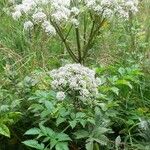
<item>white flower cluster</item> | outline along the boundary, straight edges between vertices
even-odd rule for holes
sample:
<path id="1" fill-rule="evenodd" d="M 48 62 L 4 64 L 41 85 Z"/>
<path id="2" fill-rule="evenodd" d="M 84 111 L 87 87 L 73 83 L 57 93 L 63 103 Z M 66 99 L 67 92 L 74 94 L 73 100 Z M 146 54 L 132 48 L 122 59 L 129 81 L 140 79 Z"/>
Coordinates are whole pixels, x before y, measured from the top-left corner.
<path id="1" fill-rule="evenodd" d="M 24 23 L 24 28 L 25 30 L 29 30 L 33 28 L 34 25 L 33 24 L 31 21 L 28 21 Z"/>
<path id="2" fill-rule="evenodd" d="M 55 28 L 51 25 L 50 21 L 47 20 L 47 16 L 45 11 L 42 9 L 44 9 L 43 7 L 49 4 L 49 0 L 23 0 L 22 3 L 14 6 L 14 12 L 12 13 L 12 17 L 16 20 L 18 20 L 21 16 L 25 15 L 27 20 L 26 22 L 25 20 L 24 26 L 24 30 L 31 30 L 33 29 L 35 24 L 41 25 L 42 29 L 49 35 L 55 35 L 56 33 Z"/>
<path id="3" fill-rule="evenodd" d="M 61 92 L 57 92 L 56 96 L 57 100 L 61 101 L 65 99 L 66 96 L 64 92 L 60 91 Z"/>
<path id="4" fill-rule="evenodd" d="M 53 90 L 60 91 L 62 91 L 57 94 L 58 99 L 61 99 L 62 97 L 66 97 L 64 95 L 65 92 L 67 95 L 76 96 L 80 96 L 80 97 L 89 99 L 93 97 L 96 97 L 98 93 L 98 87 L 100 82 L 99 78 L 95 78 L 95 71 L 92 70 L 79 64 L 68 64 L 63 67 L 61 67 L 58 69 L 57 70 L 55 69 L 49 72 L 52 79 L 52 81 L 51 86 Z"/>
<path id="5" fill-rule="evenodd" d="M 137 8 L 138 4 L 138 0 L 75 0 L 77 1 L 69 0 L 22 0 L 22 4 L 14 5 L 14 11 L 12 14 L 13 18 L 17 20 L 18 19 L 23 15 L 26 15 L 26 19 L 30 20 L 34 24 L 41 24 L 46 21 L 41 27 L 42 27 L 44 31 L 50 35 L 55 34 L 54 27 L 52 27 L 51 22 L 50 20 L 54 20 L 60 24 L 60 23 L 65 22 L 73 24 L 76 27 L 78 27 L 80 23 L 79 22 L 78 15 L 85 13 L 90 10 L 91 12 L 91 10 L 98 15 L 104 18 L 109 18 L 113 16 L 114 15 L 116 15 L 120 17 L 128 19 L 129 17 L 129 12 L 135 13 L 139 10 Z"/>
<path id="6" fill-rule="evenodd" d="M 116 15 L 122 18 L 128 19 L 129 18 L 129 14 L 131 11 L 134 15 L 138 10 L 138 0 L 85 0 L 86 5 L 89 9 L 93 10 L 96 13 L 104 17 L 105 18 L 109 18 L 113 16 L 114 15 Z"/>

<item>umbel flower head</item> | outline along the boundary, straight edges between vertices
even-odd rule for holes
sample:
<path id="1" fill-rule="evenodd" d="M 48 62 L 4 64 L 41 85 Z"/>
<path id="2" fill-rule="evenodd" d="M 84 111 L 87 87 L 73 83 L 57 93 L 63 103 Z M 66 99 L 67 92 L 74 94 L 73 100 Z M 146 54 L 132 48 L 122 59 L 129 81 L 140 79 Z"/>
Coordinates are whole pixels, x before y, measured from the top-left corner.
<path id="1" fill-rule="evenodd" d="M 76 1 L 70 0 L 22 0 L 22 4 L 14 4 L 14 10 L 12 14 L 12 17 L 17 20 L 18 19 L 23 15 L 24 15 L 26 19 L 25 21 L 31 20 L 34 24 L 40 24 L 46 21 L 47 22 L 47 27 L 43 26 L 40 26 L 50 35 L 55 34 L 54 28 L 52 28 L 51 22 L 52 20 L 60 24 L 61 23 L 70 23 L 76 27 L 80 24 L 80 21 L 77 16 L 81 15 L 88 12 L 89 11 L 96 14 L 96 15 L 106 19 L 110 18 L 115 15 L 121 18 L 127 19 L 129 18 L 129 14 L 130 12 L 134 14 L 138 11 L 138 0 L 74 0 Z"/>
<path id="2" fill-rule="evenodd" d="M 59 93 L 57 97 L 65 97 L 60 95 L 64 95 L 64 93 L 67 95 L 84 98 L 89 99 L 96 97 L 98 93 L 98 90 L 99 82 L 95 76 L 95 71 L 92 70 L 80 64 L 68 64 L 63 67 L 61 67 L 58 69 L 57 69 L 50 71 L 50 75 L 52 79 L 51 85 L 52 89 L 56 91 L 61 91 L 61 94 Z"/>

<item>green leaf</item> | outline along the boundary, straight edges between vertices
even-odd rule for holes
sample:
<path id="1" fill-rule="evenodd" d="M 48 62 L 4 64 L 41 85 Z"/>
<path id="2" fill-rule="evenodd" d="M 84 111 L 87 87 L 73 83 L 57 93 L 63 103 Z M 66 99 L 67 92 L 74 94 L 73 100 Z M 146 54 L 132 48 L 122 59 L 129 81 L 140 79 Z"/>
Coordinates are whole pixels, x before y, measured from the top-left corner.
<path id="1" fill-rule="evenodd" d="M 121 67 L 118 69 L 118 71 L 122 76 L 125 72 L 125 69 Z"/>
<path id="2" fill-rule="evenodd" d="M 41 112 L 40 116 L 42 117 L 40 118 L 44 118 L 50 115 L 51 111 L 50 110 L 46 110 L 45 108 L 45 110 Z"/>
<path id="3" fill-rule="evenodd" d="M 93 141 L 89 141 L 86 145 L 86 150 L 93 150 Z"/>
<path id="4" fill-rule="evenodd" d="M 87 122 L 87 120 L 81 119 L 79 119 L 80 124 L 81 124 L 84 128 Z"/>
<path id="5" fill-rule="evenodd" d="M 75 120 L 71 121 L 69 121 L 69 123 L 73 130 L 74 127 L 75 129 L 75 127 L 77 123 L 77 121 Z"/>
<path id="6" fill-rule="evenodd" d="M 116 83 L 116 84 L 121 85 L 126 85 L 131 88 L 129 89 L 132 89 L 133 88 L 129 81 L 122 79 L 123 80 L 118 80 Z"/>
<path id="7" fill-rule="evenodd" d="M 37 143 L 39 142 L 35 140 L 28 140 L 21 143 L 26 144 L 24 145 L 28 146 L 32 148 L 34 148 L 38 150 L 44 150 L 44 144 L 40 143 L 42 144 Z"/>
<path id="8" fill-rule="evenodd" d="M 39 111 L 41 111 L 45 108 L 40 104 L 33 104 L 27 109 L 29 110 L 33 110 L 34 112 Z"/>
<path id="9" fill-rule="evenodd" d="M 60 142 L 55 146 L 56 150 L 69 150 L 68 145 L 68 143 L 66 142 Z"/>
<path id="10" fill-rule="evenodd" d="M 45 127 L 41 124 L 39 126 L 42 132 L 45 136 L 49 136 L 52 137 L 56 134 L 55 133 L 51 128 Z"/>
<path id="11" fill-rule="evenodd" d="M 56 139 L 51 139 L 50 144 L 50 149 L 52 150 L 54 147 L 58 142 Z"/>
<path id="12" fill-rule="evenodd" d="M 116 87 L 111 87 L 110 90 L 117 95 L 119 95 L 119 89 Z"/>
<path id="13" fill-rule="evenodd" d="M 20 112 L 9 112 L 8 115 L 9 119 L 14 119 L 12 120 L 16 121 L 21 117 L 22 113 Z"/>
<path id="14" fill-rule="evenodd" d="M 0 126 L 0 134 L 6 136 L 6 137 L 10 137 L 10 132 L 7 126 L 6 125 L 1 123 Z"/>
<path id="15" fill-rule="evenodd" d="M 44 143 L 50 141 L 50 137 L 46 137 L 41 141 Z"/>
<path id="16" fill-rule="evenodd" d="M 93 118 L 88 118 L 87 121 L 94 125 L 95 125 L 95 119 Z"/>
<path id="17" fill-rule="evenodd" d="M 94 141 L 100 144 L 101 145 L 107 145 L 108 140 L 106 136 L 105 135 L 101 135 L 101 136 L 98 137 L 100 138 L 93 138 L 93 142 Z"/>
<path id="18" fill-rule="evenodd" d="M 66 118 L 59 117 L 58 119 L 57 117 L 56 124 L 58 126 L 62 123 L 66 121 Z"/>
<path id="19" fill-rule="evenodd" d="M 59 142 L 62 141 L 71 141 L 70 137 L 66 134 L 64 133 L 57 133 L 59 134 L 55 137 L 57 138 Z"/>
<path id="20" fill-rule="evenodd" d="M 81 112 L 79 112 L 76 114 L 76 118 L 82 118 L 86 116 L 86 114 Z"/>
<path id="21" fill-rule="evenodd" d="M 29 130 L 25 132 L 25 135 L 36 135 L 40 133 L 40 129 L 36 128 L 31 128 L 33 129 L 29 129 Z"/>
<path id="22" fill-rule="evenodd" d="M 98 127 L 96 131 L 97 133 L 102 134 L 106 133 L 111 129 L 108 129 L 104 127 Z"/>
<path id="23" fill-rule="evenodd" d="M 53 105 L 52 102 L 48 101 L 45 101 L 45 106 L 48 110 L 52 110 L 53 109 Z"/>
<path id="24" fill-rule="evenodd" d="M 76 136 L 76 139 L 81 139 L 86 138 L 90 135 L 89 134 L 87 131 L 83 130 L 79 130 L 73 134 Z"/>

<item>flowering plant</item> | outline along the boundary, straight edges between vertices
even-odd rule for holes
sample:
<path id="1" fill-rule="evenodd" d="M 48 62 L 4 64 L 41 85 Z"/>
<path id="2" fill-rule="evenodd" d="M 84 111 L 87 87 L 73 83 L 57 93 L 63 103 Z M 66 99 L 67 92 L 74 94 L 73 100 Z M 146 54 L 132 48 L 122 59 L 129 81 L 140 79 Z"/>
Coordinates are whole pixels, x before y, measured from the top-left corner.
<path id="1" fill-rule="evenodd" d="M 93 47 L 94 40 L 97 36 L 101 28 L 108 19 L 112 19 L 113 16 L 116 16 L 120 18 L 127 19 L 129 18 L 130 14 L 135 14 L 138 10 L 137 8 L 138 4 L 138 0 L 23 0 L 21 4 L 14 4 L 14 10 L 12 14 L 13 18 L 17 20 L 22 17 L 24 21 L 25 19 L 24 28 L 26 30 L 32 30 L 36 25 L 40 26 L 45 33 L 50 36 L 54 36 L 58 35 L 60 39 L 63 43 L 65 47 L 69 54 L 75 62 L 79 63 L 83 63 L 88 55 L 89 51 Z M 76 38 L 72 37 L 74 33 Z"/>
<path id="2" fill-rule="evenodd" d="M 109 141 L 106 135 L 111 133 L 109 116 L 102 110 L 101 106 L 105 105 L 99 101 L 101 100 L 96 97 L 98 94 L 98 86 L 100 83 L 100 79 L 95 77 L 95 71 L 92 70 L 80 64 L 68 64 L 64 66 L 53 70 L 47 73 L 52 80 L 51 85 L 52 92 L 50 89 L 50 87 L 36 90 L 34 94 L 29 98 L 31 105 L 29 109 L 34 115 L 34 117 L 38 117 L 37 121 L 38 125 L 35 127 L 28 130 L 25 134 L 26 135 L 34 136 L 31 140 L 27 140 L 22 142 L 27 146 L 37 149 L 43 149 L 47 148 L 50 149 L 63 150 L 67 150 L 75 148 L 83 148 L 89 150 L 90 146 L 92 150 L 97 144 L 97 147 L 106 146 Z M 78 144 L 78 140 L 82 141 L 85 145 Z M 45 80 L 48 84 L 50 80 L 47 76 Z M 35 83 L 33 78 L 32 82 Z M 32 84 L 33 86 L 36 84 Z"/>
<path id="3" fill-rule="evenodd" d="M 68 64 L 63 67 L 61 67 L 58 69 L 52 70 L 50 73 L 50 75 L 53 81 L 52 81 L 51 85 L 53 90 L 61 91 L 57 93 L 57 99 L 62 100 L 65 98 L 65 94 L 77 97 L 81 97 L 82 99 L 86 98 L 87 99 L 95 98 L 97 96 L 98 92 L 98 86 L 100 83 L 100 79 L 95 77 L 95 71 L 92 70 L 79 64 Z"/>

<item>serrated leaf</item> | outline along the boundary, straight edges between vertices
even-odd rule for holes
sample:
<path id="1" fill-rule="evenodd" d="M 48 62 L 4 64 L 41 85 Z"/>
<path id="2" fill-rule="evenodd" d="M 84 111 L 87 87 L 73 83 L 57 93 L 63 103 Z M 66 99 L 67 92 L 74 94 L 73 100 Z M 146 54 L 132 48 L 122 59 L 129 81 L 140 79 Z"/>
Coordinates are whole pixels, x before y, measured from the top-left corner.
<path id="1" fill-rule="evenodd" d="M 79 112 L 76 114 L 76 118 L 82 118 L 86 116 L 86 114 L 81 112 Z"/>
<path id="2" fill-rule="evenodd" d="M 73 130 L 74 127 L 75 129 L 75 127 L 77 123 L 77 121 L 75 120 L 71 121 L 69 121 L 69 123 Z"/>
<path id="3" fill-rule="evenodd" d="M 40 143 L 42 144 L 37 143 L 39 142 L 35 140 L 28 140 L 21 143 L 26 144 L 24 145 L 28 146 L 32 148 L 34 148 L 38 150 L 44 150 L 44 144 Z"/>
<path id="4" fill-rule="evenodd" d="M 50 110 L 46 110 L 42 111 L 40 115 L 42 119 L 43 118 L 44 118 L 50 115 L 51 111 L 50 113 Z"/>
<path id="5" fill-rule="evenodd" d="M 119 95 L 119 89 L 116 87 L 111 87 L 110 90 L 117 95 Z"/>
<path id="6" fill-rule="evenodd" d="M 66 142 L 60 142 L 55 146 L 56 150 L 69 150 L 68 145 L 68 143 Z"/>
<path id="7" fill-rule="evenodd" d="M 6 125 L 1 123 L 0 126 L 0 134 L 6 136 L 6 137 L 10 137 L 10 132 L 7 126 Z"/>
<path id="8" fill-rule="evenodd" d="M 85 126 L 87 122 L 86 120 L 80 119 L 79 121 L 82 126 L 85 127 Z"/>
<path id="9" fill-rule="evenodd" d="M 63 133 L 58 133 L 57 137 L 56 135 L 56 140 L 57 138 L 59 142 L 62 141 L 71 141 L 71 139 L 67 134 Z"/>
<path id="10" fill-rule="evenodd" d="M 31 109 L 35 111 L 41 111 L 45 108 L 40 104 L 32 104 L 28 109 L 28 110 L 32 110 Z"/>
<path id="11" fill-rule="evenodd" d="M 45 101 L 45 106 L 48 110 L 52 110 L 53 109 L 53 105 L 52 102 L 48 101 Z"/>
<path id="12" fill-rule="evenodd" d="M 59 117 L 58 119 L 57 117 L 56 124 L 58 126 L 62 123 L 66 121 L 66 118 Z"/>
<path id="13" fill-rule="evenodd" d="M 73 134 L 77 137 L 75 138 L 78 139 L 86 138 L 90 135 L 89 134 L 87 131 L 83 130 L 79 130 Z"/>
<path id="14" fill-rule="evenodd" d="M 50 141 L 50 137 L 45 137 L 42 142 L 44 143 Z"/>
<path id="15" fill-rule="evenodd" d="M 87 121 L 94 125 L 95 125 L 95 119 L 93 118 L 88 118 Z"/>
<path id="16" fill-rule="evenodd" d="M 50 144 L 51 142 L 50 146 L 50 150 L 52 150 L 54 148 L 58 141 L 55 139 L 51 139 L 51 140 Z"/>
<path id="17" fill-rule="evenodd" d="M 122 79 L 124 80 L 118 80 L 116 83 L 116 84 L 121 85 L 126 85 L 131 88 L 129 89 L 132 89 L 133 88 L 129 81 Z"/>
<path id="18" fill-rule="evenodd" d="M 29 129 L 29 130 L 25 132 L 25 135 L 38 135 L 40 133 L 40 129 L 36 128 L 31 128 L 33 129 Z"/>
<path id="19" fill-rule="evenodd" d="M 45 127 L 41 124 L 39 126 L 42 132 L 45 136 L 48 136 L 53 137 L 55 133 L 51 128 Z"/>
<path id="20" fill-rule="evenodd" d="M 93 138 L 93 142 L 94 141 L 100 144 L 101 145 L 107 145 L 108 140 L 106 136 L 104 135 L 102 135 L 97 138 Z"/>

